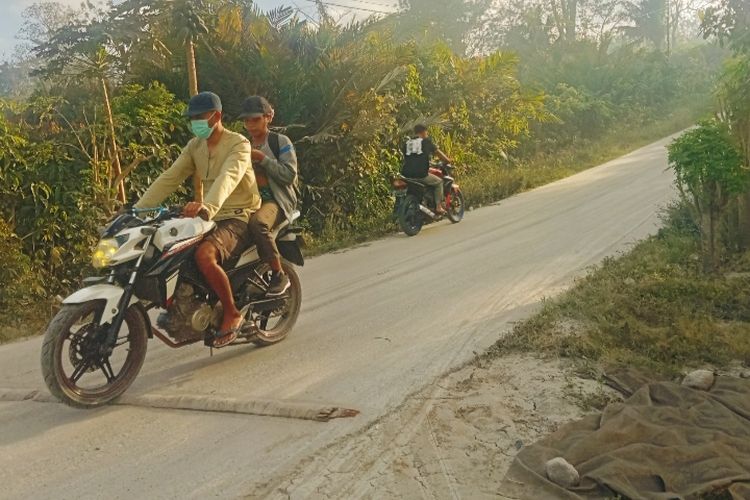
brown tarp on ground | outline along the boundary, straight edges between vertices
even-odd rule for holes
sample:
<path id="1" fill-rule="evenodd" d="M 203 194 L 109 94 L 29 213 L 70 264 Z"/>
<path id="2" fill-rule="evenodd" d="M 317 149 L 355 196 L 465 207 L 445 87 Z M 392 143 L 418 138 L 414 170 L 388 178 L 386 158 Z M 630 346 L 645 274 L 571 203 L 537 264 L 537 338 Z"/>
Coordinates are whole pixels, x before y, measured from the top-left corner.
<path id="1" fill-rule="evenodd" d="M 750 500 L 750 380 L 719 376 L 710 391 L 695 390 L 670 382 L 660 382 L 643 385 L 638 389 L 627 387 L 628 383 L 634 384 L 639 377 L 616 377 L 623 392 L 633 394 L 625 402 L 608 405 L 601 415 L 591 415 L 578 422 L 568 424 L 552 435 L 522 450 L 509 469 L 500 492 L 503 496 L 526 499 L 624 498 L 643 499 L 687 499 L 698 498 L 707 493 L 728 489 L 734 500 Z M 545 473 L 545 462 L 560 455 L 575 466 L 581 477 L 580 485 L 566 490 L 549 481 Z"/>

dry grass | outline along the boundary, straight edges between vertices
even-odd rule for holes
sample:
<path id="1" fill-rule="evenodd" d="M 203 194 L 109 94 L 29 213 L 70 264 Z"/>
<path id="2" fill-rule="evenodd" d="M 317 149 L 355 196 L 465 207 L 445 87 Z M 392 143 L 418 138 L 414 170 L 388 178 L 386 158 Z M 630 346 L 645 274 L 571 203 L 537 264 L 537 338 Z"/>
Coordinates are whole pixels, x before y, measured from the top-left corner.
<path id="1" fill-rule="evenodd" d="M 725 264 L 725 270 L 733 273 L 711 276 L 701 273 L 696 230 L 682 208 L 674 207 L 667 216 L 667 226 L 658 235 L 639 244 L 627 255 L 607 260 L 560 298 L 547 303 L 540 314 L 517 326 L 512 334 L 500 341 L 493 349 L 494 355 L 509 350 L 533 350 L 574 359 L 592 368 L 613 363 L 624 363 L 640 367 L 672 377 L 690 367 L 724 367 L 735 361 L 750 365 L 750 255 L 734 255 Z M 575 324 L 574 332 L 560 326 Z"/>

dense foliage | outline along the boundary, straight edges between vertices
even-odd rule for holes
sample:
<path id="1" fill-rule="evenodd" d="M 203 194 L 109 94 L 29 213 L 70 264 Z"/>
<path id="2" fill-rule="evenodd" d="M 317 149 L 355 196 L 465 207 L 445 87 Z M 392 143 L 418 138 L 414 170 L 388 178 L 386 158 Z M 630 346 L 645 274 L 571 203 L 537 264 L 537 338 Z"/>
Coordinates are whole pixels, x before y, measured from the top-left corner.
<path id="1" fill-rule="evenodd" d="M 646 19 L 648 1 L 608 2 L 620 5 L 615 21 L 593 25 L 604 13 L 601 2 L 509 2 L 506 9 L 487 9 L 492 2 L 405 0 L 401 13 L 343 26 L 335 22 L 322 1 L 315 22 L 287 7 L 261 13 L 250 0 L 129 0 L 75 11 L 53 3 L 39 4 L 28 12 L 26 43 L 16 60 L 0 66 L 0 190 L 0 238 L 7 241 L 0 256 L 16 263 L 0 282 L 3 291 L 20 273 L 45 278 L 47 296 L 71 287 L 85 267 L 98 228 L 115 207 L 118 193 L 134 199 L 173 158 L 189 137 L 181 111 L 194 86 L 220 94 L 230 120 L 246 95 L 263 94 L 276 106 L 275 124 L 293 139 L 298 150 L 303 191 L 303 223 L 311 239 L 326 240 L 345 233 L 374 234 L 388 228 L 390 211 L 389 178 L 399 167 L 398 146 L 414 122 L 428 122 L 439 145 L 461 165 L 458 174 L 474 187 L 477 200 L 506 195 L 524 187 L 518 180 L 532 157 L 587 148 L 612 131 L 643 127 L 688 108 L 700 109 L 711 91 L 713 71 L 722 59 L 720 48 L 699 44 L 665 31 L 665 16 Z M 0 303 L 26 299 L 5 294 Z"/>

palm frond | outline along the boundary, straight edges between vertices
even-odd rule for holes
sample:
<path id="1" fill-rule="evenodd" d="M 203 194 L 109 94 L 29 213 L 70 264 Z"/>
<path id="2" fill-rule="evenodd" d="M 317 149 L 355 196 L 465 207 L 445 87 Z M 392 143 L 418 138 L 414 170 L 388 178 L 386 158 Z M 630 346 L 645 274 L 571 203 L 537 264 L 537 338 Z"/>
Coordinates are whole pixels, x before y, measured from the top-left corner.
<path id="1" fill-rule="evenodd" d="M 279 30 L 289 24 L 293 17 L 295 12 L 294 8 L 282 5 L 266 12 L 265 15 L 269 23 L 274 29 Z"/>

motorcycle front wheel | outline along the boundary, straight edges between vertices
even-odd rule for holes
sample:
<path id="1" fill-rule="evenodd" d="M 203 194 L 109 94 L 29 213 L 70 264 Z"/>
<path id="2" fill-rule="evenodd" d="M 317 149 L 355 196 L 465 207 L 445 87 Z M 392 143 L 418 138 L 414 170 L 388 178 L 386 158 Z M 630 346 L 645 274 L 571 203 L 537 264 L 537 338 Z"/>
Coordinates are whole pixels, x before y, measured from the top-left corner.
<path id="1" fill-rule="evenodd" d="M 409 236 L 413 236 L 419 233 L 424 222 L 424 217 L 419 208 L 419 202 L 413 195 L 407 195 L 402 202 L 399 217 L 399 224 L 404 233 Z"/>
<path id="2" fill-rule="evenodd" d="M 93 408 L 109 403 L 127 390 L 141 369 L 145 358 L 148 338 L 145 318 L 135 307 L 128 308 L 114 347 L 110 353 L 102 349 L 109 325 L 98 325 L 105 303 L 102 299 L 79 304 L 65 304 L 50 323 L 45 334 L 41 356 L 42 373 L 46 384 L 53 396 L 70 406 L 78 408 Z"/>

